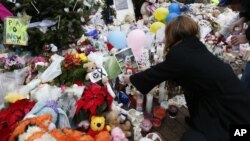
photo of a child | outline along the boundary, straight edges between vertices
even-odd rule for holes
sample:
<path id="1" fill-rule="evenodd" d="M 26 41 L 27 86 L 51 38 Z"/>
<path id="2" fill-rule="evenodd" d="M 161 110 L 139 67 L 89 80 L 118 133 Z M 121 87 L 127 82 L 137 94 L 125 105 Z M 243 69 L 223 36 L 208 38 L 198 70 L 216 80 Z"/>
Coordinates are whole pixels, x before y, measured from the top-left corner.
<path id="1" fill-rule="evenodd" d="M 130 75 L 134 74 L 136 73 L 138 69 L 138 65 L 136 61 L 131 48 L 127 48 L 122 50 L 116 54 L 115 55 L 115 56 L 120 67 L 123 73 Z"/>

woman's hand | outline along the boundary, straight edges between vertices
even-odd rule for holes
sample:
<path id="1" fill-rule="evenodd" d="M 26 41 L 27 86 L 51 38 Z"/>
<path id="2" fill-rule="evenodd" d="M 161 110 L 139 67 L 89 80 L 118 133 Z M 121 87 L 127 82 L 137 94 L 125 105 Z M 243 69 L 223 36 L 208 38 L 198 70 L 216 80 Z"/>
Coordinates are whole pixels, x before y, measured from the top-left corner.
<path id="1" fill-rule="evenodd" d="M 234 46 L 239 46 L 237 45 L 248 43 L 249 42 L 247 38 L 246 39 L 246 35 L 234 35 L 236 36 L 232 36 L 231 40 L 231 44 Z"/>
<path id="2" fill-rule="evenodd" d="M 229 28 L 230 33 L 233 34 L 235 31 L 236 27 L 238 27 L 239 31 L 236 32 L 242 32 L 243 31 L 243 27 L 245 20 L 245 18 L 240 18 L 240 19 L 236 21 L 233 23 L 232 24 Z"/>

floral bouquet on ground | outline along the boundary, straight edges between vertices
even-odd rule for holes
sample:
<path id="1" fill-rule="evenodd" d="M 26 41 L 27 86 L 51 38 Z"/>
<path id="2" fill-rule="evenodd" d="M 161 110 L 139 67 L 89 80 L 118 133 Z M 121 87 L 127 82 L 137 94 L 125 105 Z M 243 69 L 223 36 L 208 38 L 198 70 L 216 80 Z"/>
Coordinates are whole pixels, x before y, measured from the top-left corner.
<path id="1" fill-rule="evenodd" d="M 35 102 L 32 102 L 27 99 L 21 99 L 23 100 L 19 100 L 13 103 L 9 103 L 9 104 L 7 108 L 0 111 L 0 122 L 1 120 L 0 127 L 0 137 L 1 141 L 7 141 L 10 135 L 14 130 L 17 126 L 19 122 L 20 121 L 24 118 L 27 113 L 32 109 L 35 104 Z"/>
<path id="2" fill-rule="evenodd" d="M 61 65 L 62 73 L 61 75 L 57 77 L 54 81 L 55 84 L 60 86 L 63 85 L 71 86 L 72 85 L 76 83 L 74 82 L 83 82 L 85 81 L 85 77 L 87 73 L 86 69 L 84 67 L 83 69 L 83 64 L 88 62 L 88 59 L 85 54 L 81 53 L 67 53 L 64 60 Z"/>
<path id="3" fill-rule="evenodd" d="M 22 58 L 16 55 L 7 55 L 9 56 L 0 58 L 0 69 L 2 69 L 6 71 L 12 71 L 16 69 L 21 69 L 25 67 L 25 60 Z"/>
<path id="4" fill-rule="evenodd" d="M 96 115 L 100 115 L 111 108 L 111 105 L 113 101 L 113 97 L 109 94 L 106 88 L 97 84 L 94 83 L 86 88 L 80 100 L 77 101 L 77 107 L 75 117 L 77 123 L 79 123 L 85 119 L 87 119 L 91 116 Z"/>

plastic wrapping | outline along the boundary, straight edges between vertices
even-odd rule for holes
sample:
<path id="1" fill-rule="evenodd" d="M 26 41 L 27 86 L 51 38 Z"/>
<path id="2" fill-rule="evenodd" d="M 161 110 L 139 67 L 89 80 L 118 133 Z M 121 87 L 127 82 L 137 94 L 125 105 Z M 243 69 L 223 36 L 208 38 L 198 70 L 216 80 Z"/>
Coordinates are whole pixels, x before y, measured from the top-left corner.
<path id="1" fill-rule="evenodd" d="M 20 70 L 15 70 L 12 72 L 0 73 L 0 105 L 3 104 L 3 100 L 6 95 L 10 92 L 12 92 L 17 91 L 20 86 L 24 84 L 25 78 L 28 72 L 28 68 L 24 68 Z"/>
<path id="2" fill-rule="evenodd" d="M 61 63 L 64 59 L 65 58 L 60 56 L 56 54 L 51 57 L 52 62 L 50 66 L 46 69 L 40 77 L 39 80 L 40 78 L 43 83 L 48 82 L 54 79 L 58 76 L 61 75 L 62 72 L 61 67 Z"/>
<path id="3" fill-rule="evenodd" d="M 50 65 L 41 75 L 37 76 L 37 79 L 32 80 L 31 82 L 24 86 L 23 86 L 19 89 L 19 93 L 26 97 L 29 93 L 31 91 L 37 87 L 40 83 L 45 83 L 50 81 L 54 79 L 62 73 L 61 67 L 61 63 L 64 59 L 65 58 L 60 56 L 56 54 L 51 57 L 52 63 Z"/>
<path id="4" fill-rule="evenodd" d="M 58 102 L 59 107 L 64 111 L 65 111 L 66 114 L 70 121 L 72 120 L 75 114 L 76 108 L 76 102 L 77 98 L 74 94 L 70 93 L 65 93 L 67 94 L 63 94 L 59 99 Z"/>
<path id="5" fill-rule="evenodd" d="M 61 90 L 60 88 L 55 86 L 51 86 L 47 84 L 43 84 L 31 91 L 31 95 L 30 99 L 41 102 L 45 102 L 49 100 L 52 100 L 57 101 L 61 95 Z"/>

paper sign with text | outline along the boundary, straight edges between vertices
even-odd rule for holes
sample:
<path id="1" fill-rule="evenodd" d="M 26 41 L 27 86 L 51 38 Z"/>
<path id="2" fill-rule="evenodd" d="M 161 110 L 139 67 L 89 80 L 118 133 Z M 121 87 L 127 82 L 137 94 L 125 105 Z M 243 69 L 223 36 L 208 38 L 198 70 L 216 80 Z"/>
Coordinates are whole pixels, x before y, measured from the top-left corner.
<path id="1" fill-rule="evenodd" d="M 23 18 L 19 18 L 11 17 L 12 18 L 8 17 L 10 18 L 6 18 L 5 22 L 5 26 L 4 39 L 5 44 L 20 45 L 26 46 L 28 43 L 28 35 L 27 30 L 29 22 L 29 21 Z"/>
<path id="2" fill-rule="evenodd" d="M 88 74 L 90 79 L 92 83 L 95 83 L 101 80 L 103 80 L 101 79 L 108 76 L 106 70 L 102 67 L 100 68 L 98 68 L 92 72 Z"/>

